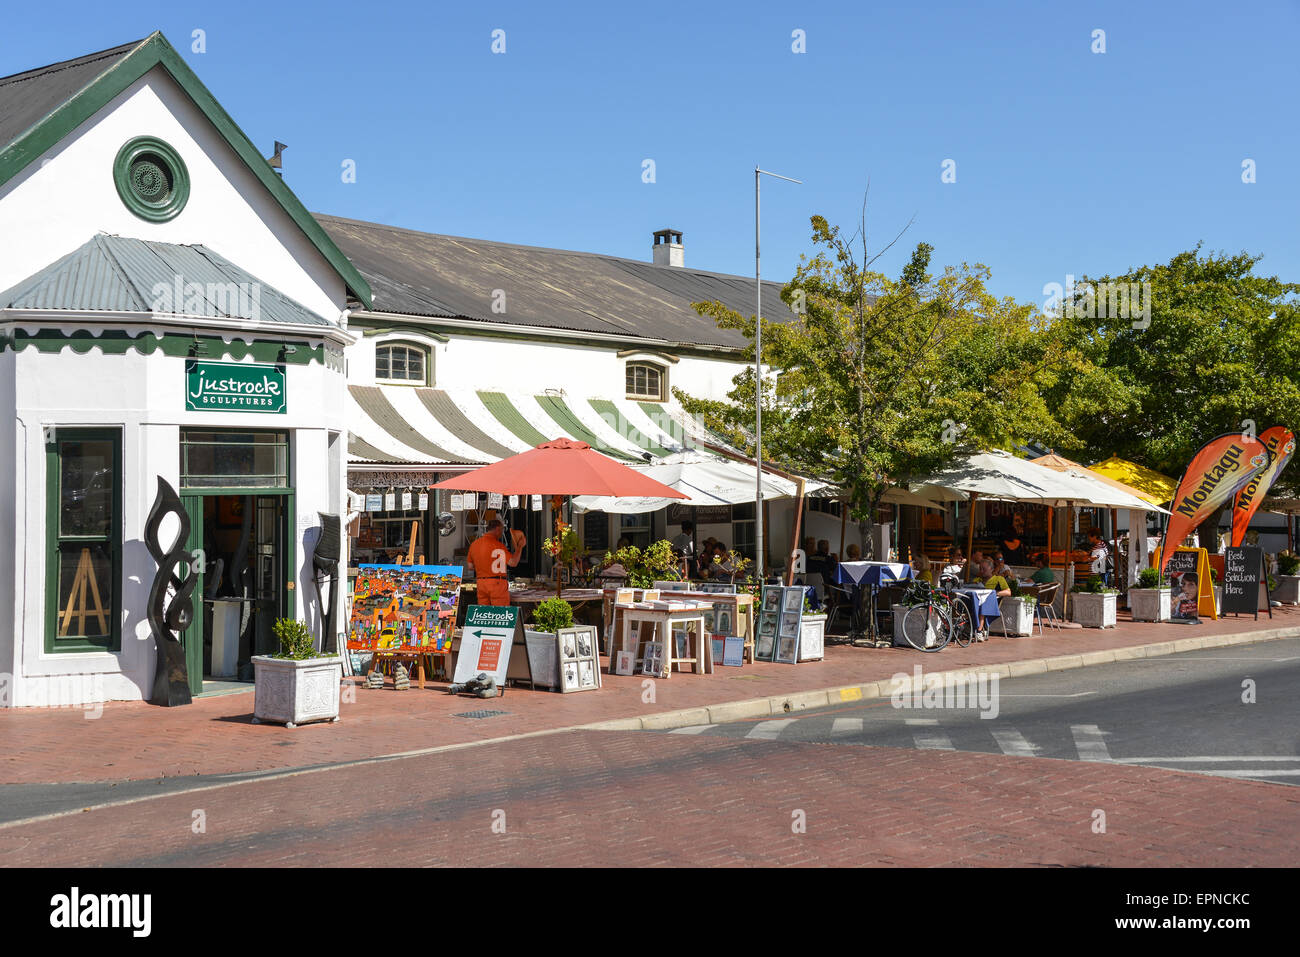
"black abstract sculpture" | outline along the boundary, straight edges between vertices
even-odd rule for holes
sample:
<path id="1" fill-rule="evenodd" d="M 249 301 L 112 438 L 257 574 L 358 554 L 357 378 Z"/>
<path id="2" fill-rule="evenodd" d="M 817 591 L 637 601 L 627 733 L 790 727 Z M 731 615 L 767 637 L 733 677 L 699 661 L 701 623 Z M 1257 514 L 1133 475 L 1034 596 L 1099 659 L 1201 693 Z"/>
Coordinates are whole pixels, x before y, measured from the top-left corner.
<path id="1" fill-rule="evenodd" d="M 335 632 L 335 614 L 338 583 L 338 568 L 341 552 L 340 516 L 323 513 L 318 513 L 321 520 L 321 531 L 313 553 L 314 582 L 321 611 L 324 630 L 321 647 L 323 652 L 334 653 L 338 650 Z M 325 581 L 329 583 L 329 602 L 325 601 L 322 586 Z"/>
<path id="2" fill-rule="evenodd" d="M 198 575 L 190 574 L 183 580 L 174 573 L 178 564 L 190 565 L 194 558 L 184 547 L 190 532 L 189 517 L 178 495 L 168 482 L 159 475 L 157 494 L 146 522 L 144 536 L 145 544 L 158 566 L 149 594 L 147 617 L 156 645 L 157 661 L 151 702 L 156 705 L 169 706 L 189 704 L 191 699 L 184 648 L 179 639 L 179 632 L 185 630 L 193 620 L 192 592 L 198 580 Z M 170 548 L 164 549 L 158 539 L 160 525 L 170 513 L 179 518 L 180 529 Z"/>

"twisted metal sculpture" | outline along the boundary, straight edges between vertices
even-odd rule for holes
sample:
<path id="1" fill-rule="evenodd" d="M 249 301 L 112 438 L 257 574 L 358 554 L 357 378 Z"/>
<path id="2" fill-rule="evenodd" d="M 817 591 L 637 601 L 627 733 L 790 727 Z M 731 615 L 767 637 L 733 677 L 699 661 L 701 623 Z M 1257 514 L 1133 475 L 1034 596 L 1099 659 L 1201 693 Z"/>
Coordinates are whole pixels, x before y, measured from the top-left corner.
<path id="1" fill-rule="evenodd" d="M 198 581 L 197 574 L 190 574 L 183 580 L 174 573 L 178 564 L 192 565 L 193 557 L 184 547 L 190 532 L 190 520 L 181 500 L 169 483 L 159 476 L 157 494 L 145 524 L 144 541 L 158 568 L 148 596 L 147 617 L 156 645 L 157 661 L 151 702 L 156 705 L 171 706 L 189 704 L 191 699 L 184 648 L 179 639 L 179 632 L 189 627 L 193 620 L 193 604 L 191 595 Z M 164 549 L 158 539 L 160 525 L 170 513 L 179 518 L 180 529 L 170 548 Z"/>
<path id="2" fill-rule="evenodd" d="M 322 652 L 333 653 L 338 651 L 335 631 L 336 611 L 338 591 L 338 572 L 341 544 L 340 515 L 318 512 L 321 522 L 321 533 L 316 543 L 313 555 L 314 583 L 321 612 L 323 632 L 321 646 Z M 324 583 L 329 585 L 329 597 L 327 602 L 323 588 Z"/>

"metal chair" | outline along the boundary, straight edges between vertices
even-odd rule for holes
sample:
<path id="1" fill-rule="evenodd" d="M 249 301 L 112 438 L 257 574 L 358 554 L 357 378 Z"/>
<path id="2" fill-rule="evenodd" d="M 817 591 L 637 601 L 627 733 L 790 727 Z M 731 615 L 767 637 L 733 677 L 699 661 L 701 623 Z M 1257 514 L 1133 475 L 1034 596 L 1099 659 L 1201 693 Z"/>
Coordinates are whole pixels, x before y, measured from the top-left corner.
<path id="1" fill-rule="evenodd" d="M 1053 628 L 1060 630 L 1060 620 L 1055 611 L 1053 604 L 1055 598 L 1061 586 L 1059 581 L 1043 585 L 1039 588 L 1035 608 L 1035 620 L 1038 625 L 1040 636 L 1042 632 L 1042 622 L 1045 617 Z"/>

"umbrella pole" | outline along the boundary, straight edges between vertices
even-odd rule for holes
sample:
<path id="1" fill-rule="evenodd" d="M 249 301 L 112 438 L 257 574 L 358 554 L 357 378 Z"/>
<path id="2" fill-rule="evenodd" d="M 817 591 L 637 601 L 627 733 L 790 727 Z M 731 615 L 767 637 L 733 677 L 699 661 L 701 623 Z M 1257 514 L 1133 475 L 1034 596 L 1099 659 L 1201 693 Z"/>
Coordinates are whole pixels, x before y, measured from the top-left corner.
<path id="1" fill-rule="evenodd" d="M 793 524 L 792 541 L 786 579 L 786 586 L 793 585 L 794 569 L 794 557 L 799 547 L 800 534 L 802 529 L 802 515 L 804 503 L 805 481 L 802 477 L 797 480 L 797 496 Z"/>
<path id="2" fill-rule="evenodd" d="M 966 555 L 967 567 L 967 581 L 972 580 L 972 575 L 976 570 L 970 567 L 973 545 L 974 524 L 976 511 L 976 504 L 978 496 L 977 492 L 971 492 L 969 498 L 968 532 L 967 539 Z"/>
<path id="3" fill-rule="evenodd" d="M 846 529 L 848 506 L 848 501 L 841 501 L 841 535 L 838 555 L 842 561 L 845 551 Z"/>
<path id="4" fill-rule="evenodd" d="M 1112 555 L 1116 578 L 1115 587 L 1119 588 L 1119 581 L 1120 577 L 1119 573 L 1120 567 L 1118 543 L 1117 514 L 1117 510 L 1113 508 L 1110 510 L 1112 523 L 1112 542 L 1113 548 Z"/>
<path id="5" fill-rule="evenodd" d="M 1047 513 L 1047 534 L 1046 543 L 1047 566 L 1049 570 L 1052 568 L 1052 528 L 1054 521 L 1054 509 L 1050 506 L 1045 506 Z"/>

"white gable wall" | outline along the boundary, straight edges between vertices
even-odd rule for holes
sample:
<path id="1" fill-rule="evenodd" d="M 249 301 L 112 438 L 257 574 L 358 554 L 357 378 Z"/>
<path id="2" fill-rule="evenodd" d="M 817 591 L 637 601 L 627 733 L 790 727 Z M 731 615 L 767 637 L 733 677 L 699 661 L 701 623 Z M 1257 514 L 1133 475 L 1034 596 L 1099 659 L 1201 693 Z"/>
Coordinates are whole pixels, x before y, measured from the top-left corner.
<path id="1" fill-rule="evenodd" d="M 19 175 L 0 187 L 0 290 L 7 289 L 85 243 L 98 232 L 172 243 L 206 245 L 323 317 L 336 322 L 345 302 L 345 285 L 326 260 L 174 80 L 160 65 L 148 72 Z M 121 201 L 113 180 L 113 164 L 119 150 L 129 139 L 147 135 L 163 139 L 181 155 L 192 183 L 188 203 L 178 216 L 166 223 L 151 223 L 132 214 Z"/>

